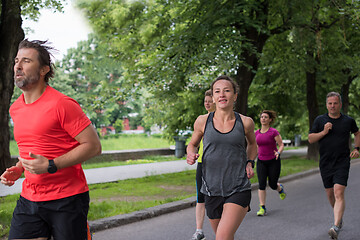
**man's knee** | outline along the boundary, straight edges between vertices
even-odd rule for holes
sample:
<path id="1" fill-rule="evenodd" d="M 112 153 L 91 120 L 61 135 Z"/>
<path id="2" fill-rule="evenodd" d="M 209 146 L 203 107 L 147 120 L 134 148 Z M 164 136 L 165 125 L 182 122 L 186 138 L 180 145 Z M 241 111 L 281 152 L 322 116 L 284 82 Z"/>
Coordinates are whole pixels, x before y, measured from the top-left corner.
<path id="1" fill-rule="evenodd" d="M 334 196 L 336 200 L 339 200 L 344 199 L 345 193 L 344 195 L 346 187 L 342 185 L 338 184 L 335 184 L 334 187 Z"/>

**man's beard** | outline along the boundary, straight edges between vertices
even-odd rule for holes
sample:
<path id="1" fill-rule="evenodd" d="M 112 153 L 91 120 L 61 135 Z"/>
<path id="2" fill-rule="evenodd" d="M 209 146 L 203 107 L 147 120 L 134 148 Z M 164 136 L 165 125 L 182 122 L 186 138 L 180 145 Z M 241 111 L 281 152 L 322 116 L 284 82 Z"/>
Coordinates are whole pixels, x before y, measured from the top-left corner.
<path id="1" fill-rule="evenodd" d="M 21 79 L 16 80 L 16 72 L 14 76 L 14 81 L 16 86 L 23 90 L 28 88 L 29 86 L 33 85 L 33 84 L 38 82 L 40 78 L 40 73 L 39 71 L 35 74 L 33 74 L 29 76 L 21 76 L 22 79 L 20 80 Z"/>

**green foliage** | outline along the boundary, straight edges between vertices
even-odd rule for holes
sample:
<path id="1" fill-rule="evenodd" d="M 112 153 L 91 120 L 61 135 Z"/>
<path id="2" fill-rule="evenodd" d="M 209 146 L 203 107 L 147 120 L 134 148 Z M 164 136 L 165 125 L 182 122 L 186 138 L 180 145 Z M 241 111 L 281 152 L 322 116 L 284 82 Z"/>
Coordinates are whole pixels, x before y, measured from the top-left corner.
<path id="1" fill-rule="evenodd" d="M 294 27 L 280 34 L 275 35 L 269 38 L 264 48 L 260 66 L 250 90 L 249 99 L 250 112 L 259 128 L 258 113 L 264 109 L 272 109 L 278 112 L 279 117 L 274 126 L 281 132 L 284 138 L 293 139 L 295 134 L 301 134 L 302 138 L 306 138 L 309 130 L 308 110 L 307 105 L 311 102 L 317 102 L 319 107 L 319 114 L 325 112 L 325 96 L 330 91 L 337 91 L 345 95 L 344 86 L 352 77 L 359 75 L 359 61 L 358 46 L 353 45 L 359 38 L 359 23 L 351 20 L 353 16 L 349 14 L 355 5 L 343 5 L 344 9 L 328 1 L 318 1 L 316 5 L 312 5 L 303 0 L 299 13 L 293 16 Z M 308 91 L 306 80 L 310 73 L 315 73 L 316 81 L 315 98 L 307 99 Z M 359 116 L 353 107 L 350 107 L 349 114 Z M 357 81 L 355 79 L 350 87 L 354 88 Z M 318 19 L 321 23 L 316 23 L 313 19 Z M 352 98 L 352 104 L 357 101 Z M 355 89 L 350 91 L 352 96 Z"/>
<path id="2" fill-rule="evenodd" d="M 243 69 L 256 71 L 256 67 L 246 62 L 249 55 L 258 55 L 263 47 L 251 38 L 258 34 L 266 39 L 272 29 L 283 25 L 288 13 L 278 6 L 286 2 L 266 1 L 175 1 L 154 0 L 156 1 L 78 1 L 79 8 L 84 9 L 96 33 L 100 35 L 102 40 L 109 42 L 109 51 L 121 61 L 124 67 L 124 77 L 131 80 L 134 87 L 140 86 L 147 89 L 152 95 L 152 102 L 147 111 L 154 119 L 145 116 L 148 124 L 154 122 L 166 128 L 166 136 L 172 136 L 178 134 L 180 130 L 191 128 L 196 117 L 202 113 L 202 95 L 216 76 L 225 73 L 236 76 Z M 185 100 L 191 95 L 192 102 Z M 271 14 L 263 15 L 269 10 Z M 190 103 L 185 107 L 185 102 Z"/>
<path id="3" fill-rule="evenodd" d="M 123 120 L 119 119 L 117 119 L 113 125 L 113 126 L 115 129 L 116 133 L 118 133 L 122 132 L 123 128 L 124 128 L 123 125 Z"/>
<path id="4" fill-rule="evenodd" d="M 88 40 L 79 42 L 77 48 L 69 49 L 67 54 L 61 61 L 57 63 L 57 73 L 52 85 L 60 91 L 69 96 L 77 100 L 90 119 L 97 127 L 113 125 L 117 119 L 122 119 L 128 116 L 128 114 L 134 111 L 141 111 L 142 102 L 136 99 L 137 94 L 129 88 L 127 83 L 123 77 L 123 71 L 122 64 L 115 58 L 106 51 L 108 47 L 107 43 L 102 42 L 94 35 L 90 34 Z M 128 105 L 128 100 L 133 100 Z"/>
<path id="5" fill-rule="evenodd" d="M 63 0 L 47 0 L 39 1 L 21 0 L 20 2 L 22 15 L 26 18 L 31 19 L 35 21 L 37 21 L 40 15 L 40 14 L 39 10 L 45 8 L 50 9 L 54 9 L 54 11 L 57 11 L 62 12 L 63 8 L 63 4 L 67 1 Z"/>
<path id="6" fill-rule="evenodd" d="M 203 105 L 204 94 L 205 90 L 203 90 L 198 87 L 193 88 L 179 93 L 175 96 L 171 98 L 158 96 L 159 97 L 152 97 L 153 101 L 149 101 L 144 118 L 145 124 L 150 125 L 157 124 L 161 126 L 166 126 L 164 132 L 164 136 L 169 139 L 171 139 L 175 136 L 179 135 L 184 130 L 191 130 L 194 122 L 198 115 L 207 113 Z"/>
<path id="7" fill-rule="evenodd" d="M 344 80 L 356 77 L 359 65 L 357 51 L 359 5 L 358 1 L 286 1 L 233 1 L 166 1 L 162 0 L 146 1 L 77 1 L 78 6 L 85 11 L 96 33 L 94 39 L 80 45 L 76 52 L 69 51 L 69 58 L 64 61 L 63 65 L 71 79 L 79 101 L 84 107 L 86 112 L 97 126 L 109 125 L 131 112 L 138 113 L 129 118 L 132 129 L 141 124 L 148 130 L 154 123 L 166 128 L 165 134 L 169 138 L 191 128 L 196 117 L 205 112 L 202 108 L 202 95 L 216 76 L 223 73 L 246 79 L 241 69 L 249 69 L 255 80 L 247 82 L 250 86 L 248 114 L 258 123 L 258 113 L 263 109 L 275 109 L 280 115 L 276 126 L 288 139 L 299 133 L 306 136 L 308 130 L 307 103 L 318 102 L 320 112 L 326 111 L 323 102 L 326 93 L 331 90 L 342 92 Z M 316 99 L 310 99 L 306 97 L 308 91 L 306 83 L 307 74 L 316 73 Z M 116 73 L 114 85 L 105 79 L 109 72 Z M 135 102 L 135 105 L 125 108 L 118 101 L 130 103 Z M 351 88 L 350 94 L 352 101 L 356 95 L 356 90 Z M 348 113 L 359 115 L 353 111 L 357 108 L 352 104 Z M 255 56 L 261 62 L 246 57 L 251 55 Z M 356 81 L 352 81 L 352 88 L 355 88 Z"/>

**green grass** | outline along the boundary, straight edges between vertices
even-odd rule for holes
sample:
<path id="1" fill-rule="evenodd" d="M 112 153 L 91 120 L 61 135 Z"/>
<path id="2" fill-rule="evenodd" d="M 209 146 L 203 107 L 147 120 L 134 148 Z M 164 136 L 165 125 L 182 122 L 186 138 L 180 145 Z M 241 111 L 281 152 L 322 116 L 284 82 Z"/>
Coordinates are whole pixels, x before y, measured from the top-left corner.
<path id="1" fill-rule="evenodd" d="M 91 202 L 88 216 L 89 220 L 94 220 L 115 215 L 128 213 L 170 202 L 188 198 L 196 195 L 195 182 L 195 170 L 183 171 L 185 172 L 167 174 L 150 176 L 142 178 L 125 180 L 109 183 L 97 184 L 89 185 Z M 8 234 L 11 219 L 13 210 L 16 204 L 19 194 L 9 195 L 11 196 L 0 197 L 0 237 Z M 281 177 L 284 176 L 318 167 L 318 163 L 307 159 L 296 157 L 282 160 L 282 166 Z M 257 174 L 250 180 L 253 183 L 257 182 Z"/>
<path id="2" fill-rule="evenodd" d="M 19 154 L 18 148 L 16 142 L 13 140 L 12 139 L 9 143 L 9 148 L 11 157 L 12 156 L 18 156 Z"/>
<path id="3" fill-rule="evenodd" d="M 167 140 L 159 137 L 155 137 L 151 136 L 149 137 L 142 135 L 132 134 L 134 135 L 121 135 L 117 138 L 101 139 L 102 151 L 119 150 L 123 150 L 140 149 L 163 148 L 168 148 L 172 145 L 174 145 L 174 142 L 170 142 Z M 10 143 L 10 152 L 11 156 L 19 156 L 18 148 L 16 143 L 13 139 Z"/>
<path id="4" fill-rule="evenodd" d="M 136 149 L 161 148 L 167 148 L 174 144 L 175 143 L 171 143 L 167 140 L 159 137 L 148 137 L 143 135 L 139 135 L 133 134 L 134 135 L 129 135 L 119 136 L 119 138 L 109 139 L 101 139 L 102 150 L 104 151 L 111 150 L 125 150 Z"/>
<path id="5" fill-rule="evenodd" d="M 195 179 L 195 170 L 176 173 L 150 176 L 138 179 L 132 179 L 120 181 L 116 183 L 96 184 L 90 186 L 90 194 L 91 200 L 90 209 L 88 217 L 91 220 L 122 214 L 128 213 L 170 202 L 190 197 L 194 195 L 195 187 L 194 183 Z"/>
<path id="6" fill-rule="evenodd" d="M 96 184 L 90 186 L 90 191 L 91 201 L 89 215 L 89 219 L 92 220 L 131 212 L 165 203 L 187 198 L 196 195 L 195 182 L 196 170 L 184 171 L 186 172 L 149 176 L 144 178 L 119 181 L 114 183 Z M 294 158 L 282 160 L 282 168 L 281 177 L 303 171 L 318 167 L 318 163 L 304 158 L 294 157 Z M 252 184 L 258 181 L 255 169 L 255 175 L 251 180 Z"/>
<path id="7" fill-rule="evenodd" d="M 130 165 L 148 163 L 152 163 L 168 161 L 183 160 L 187 159 L 185 157 L 181 158 L 178 158 L 172 155 L 170 156 L 147 156 L 143 159 L 133 160 L 120 161 L 122 160 L 107 162 L 90 163 L 84 162 L 82 165 L 83 169 L 90 169 L 95 168 L 110 167 L 117 166 Z"/>

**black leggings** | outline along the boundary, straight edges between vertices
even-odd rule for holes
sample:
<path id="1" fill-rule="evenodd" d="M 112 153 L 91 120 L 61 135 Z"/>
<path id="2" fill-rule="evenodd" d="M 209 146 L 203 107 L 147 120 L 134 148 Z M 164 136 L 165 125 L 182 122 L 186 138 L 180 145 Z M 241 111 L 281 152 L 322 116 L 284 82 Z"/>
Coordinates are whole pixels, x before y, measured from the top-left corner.
<path id="1" fill-rule="evenodd" d="M 274 190 L 278 189 L 277 188 L 277 185 L 280 174 L 281 168 L 281 162 L 279 157 L 276 161 L 275 157 L 274 159 L 265 161 L 258 159 L 257 164 L 257 172 L 259 185 L 259 189 L 261 190 L 265 190 L 266 188 L 267 179 L 268 179 L 270 188 Z"/>

